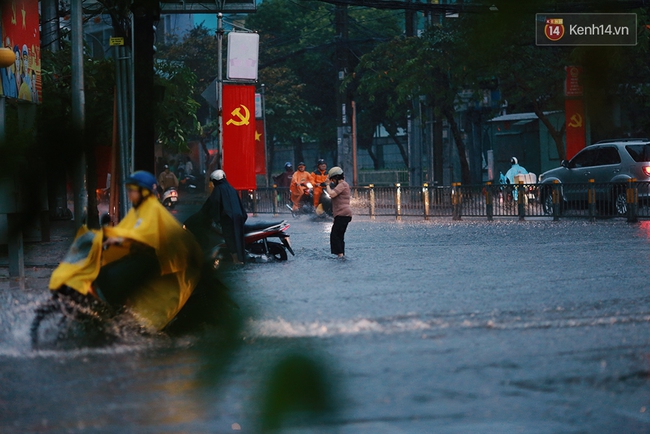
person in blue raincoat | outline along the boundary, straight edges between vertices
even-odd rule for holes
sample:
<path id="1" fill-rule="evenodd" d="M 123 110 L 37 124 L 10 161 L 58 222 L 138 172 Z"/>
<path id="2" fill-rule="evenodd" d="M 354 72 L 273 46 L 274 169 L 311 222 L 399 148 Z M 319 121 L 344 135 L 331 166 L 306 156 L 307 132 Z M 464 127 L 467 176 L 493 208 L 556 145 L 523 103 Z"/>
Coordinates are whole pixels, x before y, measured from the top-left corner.
<path id="1" fill-rule="evenodd" d="M 512 157 L 510 161 L 512 167 L 507 171 L 505 176 L 508 183 L 514 186 L 515 180 L 516 175 L 523 174 L 528 174 L 528 172 L 523 166 L 519 165 L 517 157 Z M 515 187 L 513 191 L 513 199 L 516 201 L 518 198 L 518 193 Z"/>

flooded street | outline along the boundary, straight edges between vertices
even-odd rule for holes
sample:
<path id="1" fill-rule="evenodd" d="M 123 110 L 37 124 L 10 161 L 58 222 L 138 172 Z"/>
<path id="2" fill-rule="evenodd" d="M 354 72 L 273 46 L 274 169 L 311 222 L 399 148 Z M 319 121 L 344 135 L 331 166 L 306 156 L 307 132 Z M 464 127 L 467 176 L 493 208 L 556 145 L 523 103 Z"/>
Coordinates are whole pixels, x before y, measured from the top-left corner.
<path id="1" fill-rule="evenodd" d="M 509 221 L 394 220 L 354 217 L 347 231 L 346 260 L 334 259 L 329 253 L 329 221 L 291 220 L 289 231 L 296 256 L 283 263 L 254 264 L 226 268 L 221 275 L 242 314 L 242 328 L 232 342 L 224 344 L 222 329 L 209 328 L 175 336 L 144 336 L 126 333 L 116 344 L 102 347 L 33 351 L 28 338 L 35 305 L 46 298 L 47 272 L 32 279 L 32 288 L 22 291 L 3 284 L 0 297 L 0 433 L 60 432 L 65 433 L 204 433 L 259 432 L 259 419 L 271 367 L 289 354 L 299 354 L 318 364 L 329 388 L 332 411 L 306 425 L 291 425 L 282 432 L 374 433 L 561 433 L 650 432 L 650 221 L 632 225 L 620 220 L 588 221 Z"/>

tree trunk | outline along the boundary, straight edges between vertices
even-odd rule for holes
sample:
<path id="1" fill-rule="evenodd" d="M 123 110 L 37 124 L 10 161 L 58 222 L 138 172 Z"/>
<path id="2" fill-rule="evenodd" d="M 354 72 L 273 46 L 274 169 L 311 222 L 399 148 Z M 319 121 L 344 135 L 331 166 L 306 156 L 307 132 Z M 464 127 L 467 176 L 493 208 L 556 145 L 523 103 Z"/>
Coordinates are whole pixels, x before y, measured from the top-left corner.
<path id="1" fill-rule="evenodd" d="M 449 123 L 458 151 L 461 169 L 461 179 L 463 184 L 467 185 L 471 185 L 471 176 L 465 148 L 459 128 L 455 120 L 453 111 L 448 107 L 443 107 L 443 113 Z"/>
<path id="2" fill-rule="evenodd" d="M 388 131 L 390 136 L 399 148 L 401 155 L 406 166 L 407 167 L 409 167 L 409 159 L 406 150 L 403 145 L 392 131 Z"/>
<path id="3" fill-rule="evenodd" d="M 538 118 L 546 127 L 554 140 L 558 154 L 561 160 L 564 160 L 566 156 L 563 142 L 564 132 L 565 134 L 566 124 L 563 124 L 560 130 L 557 130 L 544 113 L 536 97 L 533 93 L 532 90 L 521 77 L 515 75 L 515 78 L 518 85 L 524 92 L 528 98 L 532 101 L 534 114 L 536 114 Z"/>
<path id="4" fill-rule="evenodd" d="M 294 139 L 295 146 L 294 149 L 294 156 L 296 161 L 295 164 L 296 169 L 299 162 L 305 162 L 304 160 L 303 149 L 303 145 L 301 137 L 298 137 Z"/>
<path id="5" fill-rule="evenodd" d="M 533 103 L 533 108 L 535 113 L 541 122 L 545 125 L 552 137 L 555 143 L 558 154 L 560 160 L 564 160 L 566 158 L 564 145 L 563 140 L 564 135 L 566 127 L 566 123 L 563 124 L 559 131 L 555 127 L 550 121 L 549 119 L 543 112 L 537 103 Z"/>

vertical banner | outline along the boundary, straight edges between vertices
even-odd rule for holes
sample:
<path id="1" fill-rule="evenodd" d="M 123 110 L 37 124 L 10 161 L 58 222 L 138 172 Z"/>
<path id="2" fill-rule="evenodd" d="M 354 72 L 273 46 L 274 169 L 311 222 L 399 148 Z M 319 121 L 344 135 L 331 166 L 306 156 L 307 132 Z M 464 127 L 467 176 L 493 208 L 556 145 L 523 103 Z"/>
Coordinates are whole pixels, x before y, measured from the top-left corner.
<path id="1" fill-rule="evenodd" d="M 237 190 L 256 189 L 255 168 L 255 139 L 256 135 L 255 108 L 255 87 L 251 85 L 241 85 L 223 84 L 223 167 L 229 183 Z"/>
<path id="2" fill-rule="evenodd" d="M 585 131 L 585 120 L 583 102 L 581 99 L 565 99 L 565 106 L 566 138 L 566 160 L 570 159 L 577 154 L 580 150 L 584 148 L 586 144 Z"/>
<path id="3" fill-rule="evenodd" d="M 38 0 L 7 0 L 2 3 L 2 42 L 4 47 L 11 49 L 16 57 L 15 65 L 5 68 L 0 68 L 0 83 L 2 87 L 2 96 L 38 103 L 41 101 L 41 67 L 40 44 L 39 15 Z"/>
<path id="4" fill-rule="evenodd" d="M 263 102 L 262 103 L 263 95 L 256 92 L 255 97 L 256 130 L 255 133 L 255 143 L 256 149 L 255 158 L 256 174 L 261 175 L 266 175 L 266 137 L 264 117 Z"/>
<path id="5" fill-rule="evenodd" d="M 265 142 L 264 119 L 256 119 L 255 144 L 255 173 L 261 175 L 266 175 L 266 155 Z"/>

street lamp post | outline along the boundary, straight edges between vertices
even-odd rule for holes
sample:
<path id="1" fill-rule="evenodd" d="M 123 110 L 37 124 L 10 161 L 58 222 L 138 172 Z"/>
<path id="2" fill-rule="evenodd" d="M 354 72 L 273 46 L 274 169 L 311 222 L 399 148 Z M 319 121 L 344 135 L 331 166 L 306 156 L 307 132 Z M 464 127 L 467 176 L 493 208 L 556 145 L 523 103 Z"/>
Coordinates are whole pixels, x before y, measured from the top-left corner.
<path id="1" fill-rule="evenodd" d="M 223 26 L 223 13 L 217 13 L 217 31 L 218 53 L 218 73 L 216 91 L 217 91 L 218 129 L 218 157 L 217 168 L 222 169 L 223 165 L 223 101 L 222 97 L 223 91 L 223 73 L 222 56 L 223 58 L 222 48 L 224 31 Z"/>

